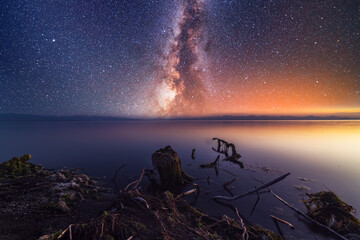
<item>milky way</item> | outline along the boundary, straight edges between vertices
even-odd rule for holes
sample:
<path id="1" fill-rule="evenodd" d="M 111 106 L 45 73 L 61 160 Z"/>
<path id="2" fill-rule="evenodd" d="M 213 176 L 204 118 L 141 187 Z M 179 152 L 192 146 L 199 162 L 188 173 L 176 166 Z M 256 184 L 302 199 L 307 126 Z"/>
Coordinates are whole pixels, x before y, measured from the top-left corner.
<path id="1" fill-rule="evenodd" d="M 360 112 L 360 5 L 358 0 L 277 1 L 261 0 L 144 0 L 99 1 L 56 0 L 1 0 L 0 8 L 0 113 L 17 113 L 55 115 L 103 115 L 141 117 L 229 114 L 279 114 Z"/>
<path id="2" fill-rule="evenodd" d="M 205 40 L 203 35 L 204 7 L 204 2 L 201 0 L 184 0 L 179 10 L 179 12 L 171 32 L 172 33 L 166 44 L 161 63 L 161 73 L 160 78 L 155 89 L 154 99 L 153 99 L 155 106 L 148 108 L 153 111 L 158 115 L 171 116 L 189 114 L 198 114 L 206 111 L 204 101 L 206 90 L 203 81 L 205 81 L 203 72 L 204 68 L 201 58 L 204 55 L 203 48 Z"/>

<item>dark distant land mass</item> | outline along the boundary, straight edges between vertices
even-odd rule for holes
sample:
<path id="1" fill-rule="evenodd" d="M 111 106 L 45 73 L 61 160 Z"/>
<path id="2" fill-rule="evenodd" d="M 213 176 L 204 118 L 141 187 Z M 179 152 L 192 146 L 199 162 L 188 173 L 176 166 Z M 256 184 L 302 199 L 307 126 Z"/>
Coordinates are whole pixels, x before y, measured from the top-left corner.
<path id="1" fill-rule="evenodd" d="M 329 116 L 323 116 L 307 115 L 303 116 L 281 115 L 220 115 L 196 117 L 187 117 L 165 118 L 150 118 L 132 117 L 110 116 L 83 115 L 64 116 L 48 115 L 17 114 L 8 113 L 10 114 L 0 114 L 0 121 L 4 122 L 15 121 L 13 122 L 20 121 L 146 121 L 163 120 L 163 121 L 172 120 L 220 120 L 218 121 L 225 120 L 284 120 L 360 120 L 360 115 L 344 116 L 331 115 Z"/>

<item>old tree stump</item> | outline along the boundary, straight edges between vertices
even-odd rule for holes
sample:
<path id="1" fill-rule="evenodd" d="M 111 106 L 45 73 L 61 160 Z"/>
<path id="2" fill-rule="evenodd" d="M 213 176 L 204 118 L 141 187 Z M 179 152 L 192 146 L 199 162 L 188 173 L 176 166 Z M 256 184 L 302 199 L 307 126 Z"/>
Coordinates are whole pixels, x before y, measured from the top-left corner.
<path id="1" fill-rule="evenodd" d="M 157 171 L 160 177 L 160 183 L 161 187 L 165 189 L 169 189 L 177 187 L 185 184 L 193 180 L 193 178 L 185 173 L 182 169 L 181 165 L 181 161 L 176 151 L 171 148 L 171 146 L 167 146 L 163 149 L 158 149 L 152 156 L 152 164 L 153 168 Z"/>

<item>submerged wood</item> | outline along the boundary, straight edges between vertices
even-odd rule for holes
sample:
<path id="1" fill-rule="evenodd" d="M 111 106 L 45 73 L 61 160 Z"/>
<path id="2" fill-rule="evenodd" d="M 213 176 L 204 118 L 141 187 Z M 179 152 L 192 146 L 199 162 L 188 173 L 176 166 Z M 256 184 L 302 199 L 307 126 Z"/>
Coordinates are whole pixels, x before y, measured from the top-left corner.
<path id="1" fill-rule="evenodd" d="M 233 143 L 230 143 L 222 139 L 216 138 L 211 139 L 214 140 L 212 141 L 217 140 L 217 148 L 211 148 L 215 151 L 219 153 L 222 153 L 226 155 L 226 157 L 228 157 L 230 156 L 229 151 L 230 148 L 231 150 L 231 156 L 235 156 L 237 153 L 235 146 Z M 239 156 L 241 157 L 240 154 Z"/>
<path id="2" fill-rule="evenodd" d="M 241 156 L 239 154 L 235 154 L 235 155 L 230 156 L 222 160 L 225 161 L 229 161 L 234 163 L 240 166 L 240 168 L 244 168 L 244 166 L 243 162 L 242 162 L 238 160 Z"/>
<path id="3" fill-rule="evenodd" d="M 219 161 L 220 155 L 218 155 L 215 161 L 207 164 L 200 164 L 199 166 L 202 168 L 210 168 L 215 167 L 217 166 Z"/>
<path id="4" fill-rule="evenodd" d="M 233 143 L 230 143 L 222 139 L 216 138 L 211 139 L 214 140 L 212 141 L 217 140 L 217 148 L 211 148 L 216 152 L 224 154 L 227 157 L 222 161 L 229 161 L 234 163 L 238 165 L 242 168 L 244 168 L 244 164 L 240 161 L 237 159 L 241 158 L 241 155 L 237 153 L 235 146 Z M 229 152 L 229 151 L 231 151 L 231 156 Z"/>
<path id="5" fill-rule="evenodd" d="M 182 169 L 181 165 L 181 161 L 179 157 L 177 152 L 170 147 L 172 146 L 167 146 L 163 149 L 158 149 L 152 156 L 152 162 L 153 168 L 157 171 L 160 176 L 160 186 L 164 189 L 170 189 L 179 186 L 183 185 L 193 180 L 193 178 L 186 174 Z"/>
<path id="6" fill-rule="evenodd" d="M 270 215 L 271 218 L 286 225 L 290 227 L 290 229 L 294 230 L 295 228 L 292 224 L 285 220 L 279 218 L 273 215 Z"/>
<path id="7" fill-rule="evenodd" d="M 119 194 L 120 188 L 116 180 L 117 178 L 118 173 L 122 168 L 126 166 L 126 164 L 124 164 L 118 168 L 115 172 L 113 179 L 112 177 L 112 182 L 113 182 L 117 190 L 117 194 L 118 192 Z"/>
<path id="8" fill-rule="evenodd" d="M 272 181 L 250 191 L 233 197 L 220 196 L 216 196 L 212 198 L 214 199 L 218 199 L 230 201 L 238 199 L 242 197 L 247 196 L 254 193 L 259 191 L 260 190 L 268 187 L 282 180 L 287 177 L 291 173 L 287 173 L 277 178 Z"/>

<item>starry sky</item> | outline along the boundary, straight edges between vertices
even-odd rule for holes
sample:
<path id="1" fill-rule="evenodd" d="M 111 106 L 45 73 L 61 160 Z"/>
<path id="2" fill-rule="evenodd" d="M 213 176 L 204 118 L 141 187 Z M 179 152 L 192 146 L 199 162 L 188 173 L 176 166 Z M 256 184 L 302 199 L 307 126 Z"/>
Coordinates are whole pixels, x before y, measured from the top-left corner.
<path id="1" fill-rule="evenodd" d="M 0 8 L 0 113 L 14 113 L 56 115 L 98 115 L 147 117 L 190 116 L 228 114 L 301 114 L 360 113 L 360 2 L 355 0 L 303 0 L 101 0 L 1 0 Z"/>

